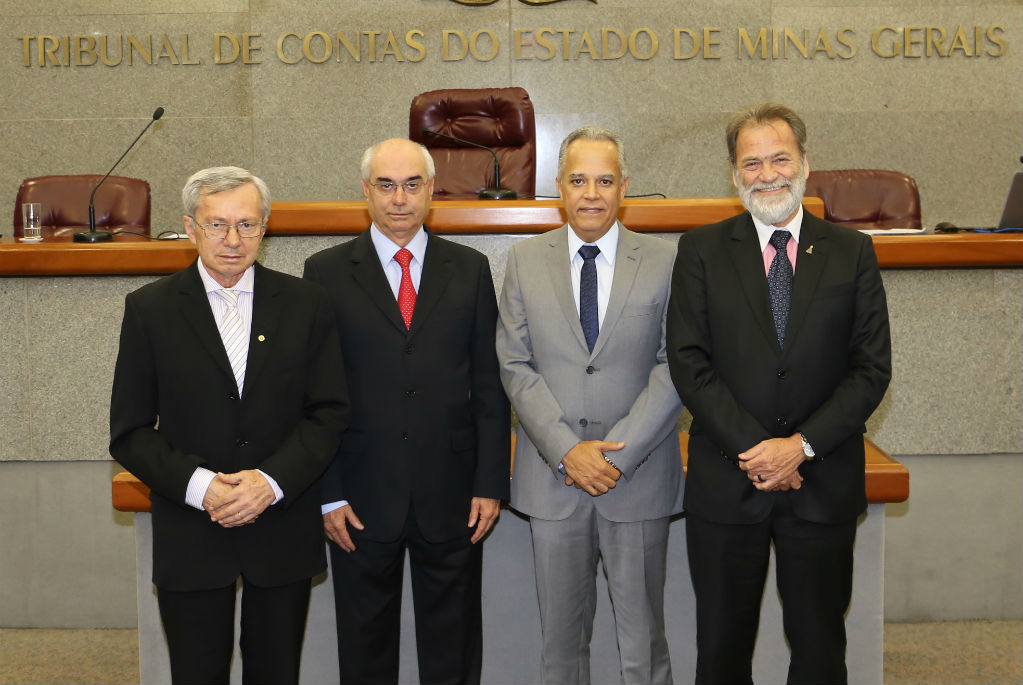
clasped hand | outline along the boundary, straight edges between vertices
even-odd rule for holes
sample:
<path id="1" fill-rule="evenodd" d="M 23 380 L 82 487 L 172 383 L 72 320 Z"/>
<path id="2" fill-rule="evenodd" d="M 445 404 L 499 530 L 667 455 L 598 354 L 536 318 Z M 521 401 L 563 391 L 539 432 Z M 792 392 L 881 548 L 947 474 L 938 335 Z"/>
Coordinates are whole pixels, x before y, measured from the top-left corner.
<path id="1" fill-rule="evenodd" d="M 593 440 L 581 442 L 575 445 L 564 457 L 562 461 L 566 471 L 565 486 L 573 486 L 583 490 L 592 496 L 599 496 L 606 493 L 615 486 L 622 473 L 605 459 L 604 452 L 617 451 L 625 447 L 625 442 L 610 442 Z"/>
<path id="2" fill-rule="evenodd" d="M 797 433 L 787 438 L 775 438 L 762 441 L 748 450 L 738 455 L 740 469 L 746 472 L 749 479 L 758 490 L 767 492 L 772 491 L 784 491 L 801 488 L 803 479 L 797 470 L 799 465 L 805 460 L 800 433 Z"/>
<path id="3" fill-rule="evenodd" d="M 266 478 L 256 470 L 245 470 L 230 474 L 217 473 L 207 489 L 203 501 L 203 508 L 208 512 L 212 521 L 226 528 L 235 527 L 252 523 L 275 499 L 274 492 Z"/>

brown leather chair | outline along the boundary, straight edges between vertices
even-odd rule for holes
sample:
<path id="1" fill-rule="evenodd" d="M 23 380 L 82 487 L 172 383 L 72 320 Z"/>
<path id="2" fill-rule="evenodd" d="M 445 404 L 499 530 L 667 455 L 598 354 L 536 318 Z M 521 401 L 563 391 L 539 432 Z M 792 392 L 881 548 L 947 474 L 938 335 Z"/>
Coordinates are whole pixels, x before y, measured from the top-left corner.
<path id="1" fill-rule="evenodd" d="M 422 132 L 428 129 L 494 148 L 500 163 L 501 186 L 515 191 L 520 198 L 531 198 L 535 195 L 536 145 L 534 110 L 528 94 L 522 87 L 436 90 L 419 94 L 412 101 L 409 118 L 409 138 L 429 148 L 436 165 L 434 199 L 474 199 L 481 190 L 493 187 L 494 177 L 493 158 L 489 152 Z"/>
<path id="2" fill-rule="evenodd" d="M 102 175 L 52 175 L 25 179 L 18 190 L 14 208 L 14 223 L 15 235 L 21 235 L 23 218 L 20 205 L 25 202 L 39 202 L 42 206 L 42 224 L 46 227 L 62 228 L 68 227 L 89 229 L 89 200 L 94 187 L 102 179 Z M 151 194 L 148 182 L 138 179 L 110 175 L 96 193 L 94 200 L 96 227 L 108 230 L 118 228 L 146 233 L 150 233 L 151 217 Z"/>
<path id="3" fill-rule="evenodd" d="M 825 218 L 832 222 L 860 229 L 883 229 L 906 228 L 918 229 L 922 227 L 920 198 L 917 184 L 912 177 L 897 171 L 861 169 L 811 171 L 808 177 L 805 196 L 821 197 L 825 206 Z"/>

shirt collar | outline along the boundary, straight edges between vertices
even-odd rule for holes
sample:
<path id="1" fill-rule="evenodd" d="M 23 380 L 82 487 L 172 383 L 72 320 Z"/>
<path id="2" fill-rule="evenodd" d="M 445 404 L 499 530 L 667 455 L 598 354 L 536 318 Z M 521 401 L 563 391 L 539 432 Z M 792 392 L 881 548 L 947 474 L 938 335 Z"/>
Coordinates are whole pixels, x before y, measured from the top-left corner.
<path id="1" fill-rule="evenodd" d="M 204 285 L 207 294 L 213 292 L 225 289 L 210 275 L 202 261 L 200 256 L 197 261 L 197 266 L 200 277 Z M 254 289 L 254 265 L 246 269 L 237 283 L 229 289 L 236 291 L 252 293 Z"/>
<path id="2" fill-rule="evenodd" d="M 381 265 L 385 266 L 395 257 L 393 256 L 402 248 L 385 235 L 380 230 L 373 222 L 370 228 L 370 235 Z M 421 226 L 412 239 L 405 247 L 412 253 L 413 257 L 421 266 L 424 262 L 428 234 Z"/>
<path id="3" fill-rule="evenodd" d="M 619 235 L 619 222 L 616 220 L 610 229 L 599 239 L 592 243 L 584 243 L 569 225 L 567 229 L 568 233 L 568 244 L 570 261 L 576 258 L 579 248 L 585 244 L 592 244 L 597 246 L 600 250 L 600 254 L 604 256 L 608 263 L 613 266 L 615 262 Z"/>
<path id="4" fill-rule="evenodd" d="M 770 238 L 774 231 L 780 229 L 787 230 L 791 233 L 792 237 L 798 245 L 803 215 L 803 208 L 801 203 L 793 219 L 786 225 L 780 226 L 765 224 L 756 217 L 751 215 L 756 229 L 760 245 L 761 253 L 765 250 Z"/>

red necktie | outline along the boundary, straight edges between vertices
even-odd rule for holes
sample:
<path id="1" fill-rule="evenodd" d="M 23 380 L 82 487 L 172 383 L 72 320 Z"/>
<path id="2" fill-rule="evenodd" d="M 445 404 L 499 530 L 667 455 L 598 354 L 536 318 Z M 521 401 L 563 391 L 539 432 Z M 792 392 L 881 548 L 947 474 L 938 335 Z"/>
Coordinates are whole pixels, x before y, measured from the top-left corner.
<path id="1" fill-rule="evenodd" d="M 397 301 L 403 319 L 407 328 L 411 327 L 410 326 L 416 301 L 416 292 L 413 286 L 409 266 L 413 256 L 409 250 L 402 248 L 395 254 L 394 258 L 401 266 L 402 272 Z"/>

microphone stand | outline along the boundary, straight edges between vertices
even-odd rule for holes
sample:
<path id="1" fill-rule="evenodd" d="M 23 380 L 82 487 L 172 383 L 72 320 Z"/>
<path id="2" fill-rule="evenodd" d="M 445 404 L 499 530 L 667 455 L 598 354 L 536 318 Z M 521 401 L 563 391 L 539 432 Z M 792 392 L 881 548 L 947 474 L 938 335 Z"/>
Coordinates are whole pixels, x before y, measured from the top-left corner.
<path id="1" fill-rule="evenodd" d="M 442 137 L 461 143 L 482 149 L 487 151 L 493 156 L 494 164 L 494 187 L 481 190 L 478 195 L 478 199 L 485 200 L 508 200 L 517 199 L 517 194 L 514 190 L 501 188 L 500 175 L 500 167 L 496 153 L 492 148 L 467 140 L 424 128 L 422 133 Z"/>
<path id="2" fill-rule="evenodd" d="M 90 243 L 110 241 L 114 237 L 110 231 L 96 231 L 94 199 L 99 188 L 149 128 L 154 123 L 164 115 L 164 107 L 158 107 L 154 112 L 152 118 L 136 138 L 94 188 L 90 196 L 89 207 L 89 231 L 77 232 L 73 235 L 73 242 L 86 242 Z"/>

